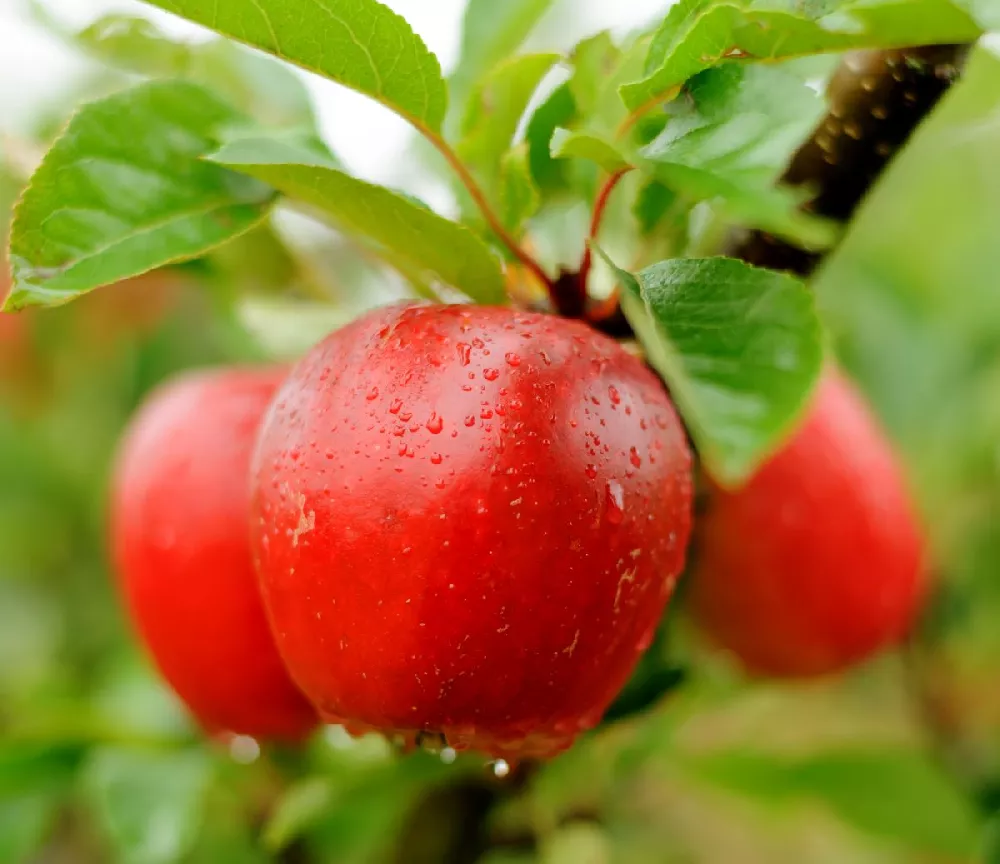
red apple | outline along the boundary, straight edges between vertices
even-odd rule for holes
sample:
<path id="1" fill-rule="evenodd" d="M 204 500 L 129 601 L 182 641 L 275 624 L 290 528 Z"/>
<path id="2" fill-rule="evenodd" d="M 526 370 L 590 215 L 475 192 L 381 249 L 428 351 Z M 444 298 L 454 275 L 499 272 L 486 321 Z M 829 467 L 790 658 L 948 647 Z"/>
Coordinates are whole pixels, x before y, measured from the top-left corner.
<path id="1" fill-rule="evenodd" d="M 160 671 L 204 727 L 211 732 L 230 732 L 266 738 L 295 740 L 304 736 L 319 722 L 316 714 L 289 678 L 276 651 L 264 613 L 250 555 L 248 471 L 254 439 L 264 410 L 287 369 L 231 369 L 184 376 L 158 392 L 143 407 L 126 436 L 114 479 L 111 533 L 120 580 L 132 619 Z"/>
<path id="2" fill-rule="evenodd" d="M 824 375 L 805 423 L 787 444 L 739 491 L 712 490 L 696 531 L 696 569 L 691 581 L 690 608 L 703 629 L 754 673 L 775 676 L 812 676 L 844 669 L 901 640 L 913 623 L 925 594 L 922 538 L 900 466 L 890 445 L 852 385 L 832 368 Z"/>
<path id="3" fill-rule="evenodd" d="M 294 679 L 330 722 L 342 722 L 355 733 L 371 729 L 411 739 L 420 732 L 442 735 L 456 749 L 468 747 L 506 757 L 549 755 L 568 746 L 580 731 L 595 725 L 649 644 L 684 560 L 691 519 L 690 455 L 681 424 L 660 380 L 616 343 L 580 323 L 511 309 L 468 306 L 398 306 L 375 311 L 329 337 L 306 356 L 284 384 L 263 427 L 256 457 L 253 542 L 266 603 L 280 651 Z"/>

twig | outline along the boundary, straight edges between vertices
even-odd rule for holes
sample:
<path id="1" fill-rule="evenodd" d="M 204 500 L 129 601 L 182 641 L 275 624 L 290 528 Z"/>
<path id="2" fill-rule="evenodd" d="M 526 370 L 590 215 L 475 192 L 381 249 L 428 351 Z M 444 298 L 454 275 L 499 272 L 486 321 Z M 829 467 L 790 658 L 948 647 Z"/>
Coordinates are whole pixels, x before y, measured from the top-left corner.
<path id="1" fill-rule="evenodd" d="M 969 47 L 964 45 L 941 45 L 881 51 L 863 51 L 847 54 L 829 85 L 830 110 L 808 141 L 796 153 L 781 180 L 784 185 L 806 189 L 812 194 L 802 209 L 845 224 L 849 220 L 896 153 L 905 145 L 914 131 L 931 112 L 959 74 Z M 821 261 L 821 253 L 805 250 L 762 231 L 742 232 L 731 239 L 725 250 L 726 254 L 763 267 L 809 275 Z"/>

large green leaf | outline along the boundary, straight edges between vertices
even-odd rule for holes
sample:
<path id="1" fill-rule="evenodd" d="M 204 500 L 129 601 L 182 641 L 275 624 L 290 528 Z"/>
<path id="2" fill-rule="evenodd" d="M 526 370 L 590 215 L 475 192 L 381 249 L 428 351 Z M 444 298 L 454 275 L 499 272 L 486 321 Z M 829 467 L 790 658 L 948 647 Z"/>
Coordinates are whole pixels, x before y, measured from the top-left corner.
<path id="1" fill-rule="evenodd" d="M 650 45 L 644 78 L 622 86 L 620 95 L 630 111 L 641 111 L 673 96 L 681 84 L 695 74 L 728 58 L 769 60 L 862 48 L 896 47 L 975 40 L 983 27 L 951 0 L 835 0 L 810 6 L 790 2 L 761 4 L 755 0 L 684 0 L 672 9 Z"/>
<path id="2" fill-rule="evenodd" d="M 456 120 L 464 116 L 466 103 L 476 85 L 489 71 L 512 55 L 552 4 L 553 0 L 505 0 L 501 3 L 491 0 L 468 0 L 464 14 L 460 55 L 449 81 Z"/>
<path id="3" fill-rule="evenodd" d="M 824 113 L 824 106 L 814 91 L 789 71 L 779 66 L 729 64 L 700 73 L 688 84 L 688 97 L 671 105 L 665 130 L 640 152 L 646 168 L 673 190 L 691 199 L 718 198 L 741 222 L 789 237 L 807 245 L 820 246 L 833 240 L 830 227 L 797 211 L 795 197 L 788 191 L 774 189 L 774 182 Z"/>
<path id="4" fill-rule="evenodd" d="M 685 419 L 708 471 L 722 484 L 739 484 L 777 447 L 801 413 L 820 370 L 823 352 L 820 327 L 809 291 L 790 276 L 754 268 L 730 258 L 668 260 L 633 275 L 621 270 L 615 271 L 624 287 L 622 306 L 646 350 L 649 361 L 665 379 Z"/>
<path id="5" fill-rule="evenodd" d="M 915 851 L 951 856 L 965 861 L 976 843 L 978 820 L 969 802 L 943 773 L 919 753 L 897 750 L 838 750 L 795 758 L 744 751 L 718 753 L 685 759 L 686 767 L 702 779 L 765 803 L 819 800 L 846 822 L 861 830 L 898 841 Z"/>
<path id="6" fill-rule="evenodd" d="M 32 858 L 44 841 L 53 824 L 60 803 L 58 796 L 48 792 L 33 792 L 23 791 L 17 795 L 0 797 L 0 864 L 19 864 Z"/>
<path id="7" fill-rule="evenodd" d="M 212 0 L 147 0 L 147 2 L 370 96 L 399 113 L 419 127 L 438 132 L 446 112 L 447 92 L 437 59 L 401 16 L 374 0 Z"/>
<path id="8" fill-rule="evenodd" d="M 181 859 L 191 848 L 201 822 L 203 803 L 211 778 L 211 762 L 203 749 L 180 752 L 141 752 L 108 747 L 95 751 L 83 772 L 83 790 L 97 822 L 121 861 L 127 864 L 171 864 Z"/>
<path id="9" fill-rule="evenodd" d="M 13 284 L 6 308 L 63 303 L 87 291 L 171 263 L 196 257 L 250 229 L 265 217 L 274 195 L 267 186 L 199 158 L 218 148 L 222 129 L 243 122 L 243 117 L 206 90 L 185 81 L 159 81 L 141 85 L 83 107 L 43 159 L 15 211 L 10 250 Z"/>
<path id="10" fill-rule="evenodd" d="M 476 235 L 397 192 L 349 176 L 321 156 L 278 138 L 249 137 L 234 141 L 210 158 L 213 163 L 230 167 L 270 184 L 287 195 L 317 209 L 342 229 L 369 238 L 411 267 L 424 272 L 482 302 L 503 302 L 504 282 L 498 259 Z"/>

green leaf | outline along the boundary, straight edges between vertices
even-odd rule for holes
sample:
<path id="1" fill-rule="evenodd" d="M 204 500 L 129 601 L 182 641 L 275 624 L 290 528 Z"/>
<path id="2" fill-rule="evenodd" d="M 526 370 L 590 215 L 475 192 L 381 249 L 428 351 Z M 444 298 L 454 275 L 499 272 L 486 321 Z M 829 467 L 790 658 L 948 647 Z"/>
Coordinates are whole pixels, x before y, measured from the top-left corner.
<path id="1" fill-rule="evenodd" d="M 576 115 L 576 107 L 567 81 L 558 87 L 539 105 L 528 122 L 525 137 L 529 149 L 531 174 L 535 182 L 541 189 L 548 190 L 556 189 L 565 185 L 565 165 L 551 158 L 550 142 L 555 129 L 571 122 Z"/>
<path id="2" fill-rule="evenodd" d="M 700 73 L 688 85 L 689 98 L 671 105 L 664 131 L 640 152 L 649 165 L 644 166 L 672 190 L 695 200 L 720 197 L 728 211 L 746 225 L 763 228 L 810 246 L 823 246 L 833 241 L 833 227 L 797 211 L 797 197 L 787 190 L 777 190 L 772 186 L 795 152 L 823 115 L 823 104 L 812 89 L 787 70 L 774 66 L 729 64 Z"/>
<path id="3" fill-rule="evenodd" d="M 281 797 L 263 832 L 263 841 L 267 848 L 273 852 L 279 851 L 299 837 L 310 827 L 319 821 L 331 808 L 335 801 L 336 791 L 330 779 L 325 777 L 309 777 L 289 787 Z"/>
<path id="4" fill-rule="evenodd" d="M 552 158 L 576 158 L 592 161 L 608 173 L 616 173 L 630 167 L 629 162 L 614 144 L 597 135 L 585 133 L 575 133 L 565 129 L 555 129 L 551 143 Z"/>
<path id="5" fill-rule="evenodd" d="M 500 166 L 500 188 L 501 218 L 506 228 L 516 236 L 520 235 L 525 222 L 537 212 L 541 204 L 541 195 L 532 177 L 529 163 L 530 155 L 527 143 L 523 142 L 502 155 Z"/>
<path id="6" fill-rule="evenodd" d="M 553 0 L 505 0 L 501 3 L 491 0 L 468 0 L 464 15 L 459 59 L 449 79 L 453 108 L 459 118 L 464 116 L 466 103 L 477 83 L 492 69 L 514 53 L 552 4 Z"/>
<path id="7" fill-rule="evenodd" d="M 108 747 L 95 751 L 85 769 L 82 780 L 84 793 L 97 822 L 109 840 L 119 859 L 130 864 L 170 864 L 179 860 L 192 848 L 201 822 L 203 803 L 211 778 L 211 764 L 206 753 L 200 750 L 177 752 L 140 752 Z"/>
<path id="8" fill-rule="evenodd" d="M 463 123 L 463 135 L 457 146 L 458 155 L 482 176 L 487 191 L 494 199 L 497 195 L 499 166 L 502 156 L 512 145 L 514 136 L 527 106 L 542 79 L 559 58 L 557 54 L 534 54 L 514 58 L 497 66 L 485 77 L 477 88 Z"/>
<path id="9" fill-rule="evenodd" d="M 821 4 L 816 12 L 802 11 L 798 4 L 771 4 L 769 9 L 752 0 L 685 0 L 672 9 L 651 42 L 644 77 L 621 87 L 620 94 L 629 111 L 640 112 L 672 98 L 686 79 L 728 58 L 772 60 L 812 54 L 844 51 L 862 48 L 884 48 L 926 44 L 973 41 L 982 29 L 951 0 L 844 0 Z"/>
<path id="10" fill-rule="evenodd" d="M 196 257 L 250 229 L 265 217 L 274 195 L 263 184 L 199 159 L 219 146 L 221 130 L 243 121 L 242 116 L 197 85 L 177 81 L 150 82 L 83 107 L 43 159 L 15 211 L 10 250 L 13 282 L 6 309 L 63 303 L 94 288 L 133 276 L 164 265 Z"/>
<path id="11" fill-rule="evenodd" d="M 649 235 L 660 225 L 677 201 L 677 193 L 657 180 L 651 179 L 643 183 L 640 187 L 633 205 L 633 214 L 639 226 L 640 233 L 644 236 Z"/>
<path id="12" fill-rule="evenodd" d="M 677 402 L 709 473 L 722 485 L 736 485 L 748 478 L 760 462 L 774 451 L 799 417 L 821 368 L 823 351 L 820 326 L 809 291 L 798 281 L 786 275 L 755 268 L 728 258 L 667 260 L 633 275 L 614 268 L 625 289 L 622 299 L 624 311 L 647 352 L 649 363 L 663 376 Z"/>
<path id="13" fill-rule="evenodd" d="M 876 751 L 850 750 L 827 752 L 798 758 L 741 751 L 718 753 L 684 760 L 689 770 L 702 779 L 760 801 L 785 802 L 809 798 L 822 802 L 848 824 L 871 834 L 895 840 L 917 851 L 966 859 L 975 846 L 978 826 L 975 813 L 958 788 L 920 753 L 880 749 Z"/>
<path id="14" fill-rule="evenodd" d="M 285 194 L 317 209 L 341 229 L 368 237 L 413 268 L 426 273 L 484 303 L 498 303 L 504 300 L 504 282 L 498 259 L 475 234 L 390 190 L 349 176 L 321 157 L 280 138 L 250 137 L 234 141 L 210 158 L 212 162 L 230 167 L 270 184 Z"/>
<path id="15" fill-rule="evenodd" d="M 0 864 L 19 864 L 34 855 L 45 841 L 57 814 L 60 802 L 57 796 L 47 792 L 24 792 L 13 796 L 0 798 Z"/>
<path id="16" fill-rule="evenodd" d="M 384 104 L 418 127 L 434 133 L 439 131 L 446 111 L 447 91 L 437 59 L 401 16 L 375 0 L 255 0 L 251 4 L 243 0 L 147 0 L 147 2 L 360 92 Z"/>

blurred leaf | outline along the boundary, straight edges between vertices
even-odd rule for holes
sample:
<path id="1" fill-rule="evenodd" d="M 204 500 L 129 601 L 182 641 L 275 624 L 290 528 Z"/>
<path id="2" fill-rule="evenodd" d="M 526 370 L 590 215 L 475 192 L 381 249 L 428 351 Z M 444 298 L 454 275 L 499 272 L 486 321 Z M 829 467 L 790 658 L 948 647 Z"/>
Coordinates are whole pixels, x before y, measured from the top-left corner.
<path id="1" fill-rule="evenodd" d="M 113 13 L 101 18 L 74 36 L 76 43 L 97 58 L 136 73 L 154 77 L 184 77 L 216 91 L 262 124 L 278 127 L 298 127 L 315 130 L 315 117 L 309 93 L 302 79 L 284 64 L 266 55 L 246 49 L 226 39 L 195 43 L 185 43 L 171 40 L 146 19 Z"/>
<path id="2" fill-rule="evenodd" d="M 335 861 L 339 864 L 357 864 L 382 859 L 386 850 L 392 847 L 403 819 L 432 786 L 445 780 L 456 778 L 462 769 L 456 765 L 448 765 L 430 754 L 416 753 L 403 759 L 379 766 L 349 778 L 337 786 L 334 806 L 330 806 L 309 832 L 311 838 L 328 856 L 325 860 Z"/>
<path id="3" fill-rule="evenodd" d="M 806 797 L 821 801 L 846 822 L 860 830 L 898 841 L 916 850 L 964 858 L 972 852 L 977 838 L 978 820 L 969 802 L 943 773 L 918 752 L 845 750 L 795 758 L 741 751 L 719 753 L 685 759 L 686 766 L 699 778 L 761 801 L 792 801 Z"/>
<path id="4" fill-rule="evenodd" d="M 585 118 L 597 111 L 600 106 L 602 95 L 615 92 L 608 86 L 609 78 L 617 73 L 622 63 L 623 52 L 615 43 L 610 33 L 606 31 L 602 31 L 579 42 L 572 51 L 571 58 L 572 74 L 568 83 L 577 110 L 580 116 Z"/>
<path id="5" fill-rule="evenodd" d="M 685 80 L 727 58 L 775 59 L 864 48 L 882 48 L 941 43 L 958 43 L 976 40 L 982 29 L 951 0 L 835 0 L 820 5 L 813 13 L 797 4 L 785 3 L 763 8 L 753 0 L 681 0 L 668 14 L 649 47 L 644 78 L 622 86 L 621 96 L 629 111 L 640 112 L 672 97 Z"/>
<path id="6" fill-rule="evenodd" d="M 53 794 L 36 792 L 0 797 L 0 864 L 18 864 L 29 859 L 40 847 L 46 839 L 59 807 L 59 798 Z"/>
<path id="7" fill-rule="evenodd" d="M 774 66 L 729 64 L 700 73 L 687 85 L 688 98 L 673 103 L 668 110 L 668 122 L 662 133 L 641 151 L 649 170 L 670 188 L 690 199 L 721 198 L 725 209 L 747 226 L 762 228 L 810 246 L 824 246 L 832 240 L 832 230 L 821 221 L 798 212 L 796 195 L 773 188 L 773 183 L 822 116 L 825 108 L 813 90 L 786 69 Z"/>
<path id="8" fill-rule="evenodd" d="M 531 175 L 529 162 L 530 154 L 526 143 L 522 143 L 503 154 L 500 164 L 500 190 L 501 218 L 505 226 L 516 236 L 520 235 L 525 221 L 531 218 L 538 210 L 541 204 L 541 195 Z"/>
<path id="9" fill-rule="evenodd" d="M 633 213 L 642 235 L 648 235 L 656 229 L 666 217 L 669 211 L 677 203 L 677 194 L 667 186 L 655 179 L 651 179 L 644 182 L 640 187 L 633 206 Z"/>
<path id="10" fill-rule="evenodd" d="M 821 367 L 823 354 L 821 331 L 811 296 L 803 284 L 786 275 L 754 268 L 733 259 L 674 259 L 653 265 L 634 276 L 616 268 L 623 290 L 623 309 L 647 352 L 649 363 L 664 377 L 682 413 L 709 473 L 722 485 L 736 485 L 745 480 L 790 431 L 804 407 Z"/>
<path id="11" fill-rule="evenodd" d="M 568 83 L 563 83 L 552 92 L 538 107 L 532 115 L 527 125 L 526 134 L 526 142 L 529 149 L 531 173 L 534 180 L 541 188 L 546 190 L 563 186 L 565 167 L 551 158 L 550 143 L 555 128 L 569 123 L 575 115 L 575 104 Z"/>
<path id="12" fill-rule="evenodd" d="M 171 263 L 195 257 L 250 229 L 264 218 L 273 195 L 265 185 L 199 159 L 218 147 L 220 130 L 240 122 L 242 117 L 206 90 L 184 81 L 150 82 L 83 107 L 46 155 L 15 210 L 10 249 L 13 283 L 6 309 L 60 304 L 88 291 Z"/>
<path id="13" fill-rule="evenodd" d="M 280 359 L 296 359 L 330 333 L 349 323 L 354 313 L 339 306 L 308 301 L 264 297 L 246 296 L 239 301 L 237 315 L 243 325 L 270 356 Z"/>
<path id="14" fill-rule="evenodd" d="M 447 91 L 437 59 L 401 16 L 374 0 L 257 0 L 250 5 L 243 0 L 216 0 L 209 5 L 202 0 L 147 0 L 147 2 L 360 92 L 384 104 L 418 127 L 438 133 L 446 111 Z"/>
<path id="15" fill-rule="evenodd" d="M 180 860 L 192 848 L 201 822 L 203 803 L 211 778 L 211 763 L 205 750 L 191 750 L 179 752 L 134 751 L 107 747 L 94 751 L 84 771 L 82 782 L 84 793 L 96 820 L 112 845 L 118 859 L 126 864 L 169 864 Z"/>
<path id="16" fill-rule="evenodd" d="M 289 787 L 281 797 L 263 832 L 263 842 L 271 851 L 279 851 L 296 839 L 317 822 L 331 809 L 335 799 L 335 790 L 330 779 L 323 777 L 309 777 Z"/>
<path id="17" fill-rule="evenodd" d="M 456 148 L 460 157 L 482 177 L 488 193 L 493 199 L 497 198 L 499 166 L 502 156 L 511 146 L 522 116 L 540 82 L 558 59 L 557 54 L 533 54 L 513 58 L 493 68 L 477 87 L 470 102 L 462 127 L 462 137 Z"/>
<path id="18" fill-rule="evenodd" d="M 258 137 L 234 141 L 209 159 L 214 163 L 233 168 L 270 184 L 292 198 L 317 208 L 338 226 L 372 239 L 419 270 L 432 273 L 443 282 L 482 302 L 503 302 L 504 284 L 498 259 L 476 235 L 390 190 L 349 176 L 316 155 L 278 138 Z"/>
<path id="19" fill-rule="evenodd" d="M 551 151 L 553 158 L 577 158 L 592 161 L 608 173 L 616 173 L 629 167 L 629 163 L 614 144 L 596 135 L 584 133 L 575 133 L 565 129 L 556 129 L 551 140 Z"/>
<path id="20" fill-rule="evenodd" d="M 992 0 L 956 0 L 957 4 L 975 19 L 984 30 L 995 30 L 1000 29 L 1000 7 Z"/>
<path id="21" fill-rule="evenodd" d="M 981 845 L 981 853 L 977 859 L 982 864 L 1000 864 L 1000 818 L 994 816 L 990 820 L 983 834 Z"/>
<path id="22" fill-rule="evenodd" d="M 458 62 L 449 79 L 453 113 L 457 121 L 466 115 L 466 103 L 478 82 L 497 65 L 508 59 L 518 48 L 551 5 L 554 0 L 506 0 L 500 4 L 493 0 L 468 0 L 463 18 L 461 44 Z"/>

